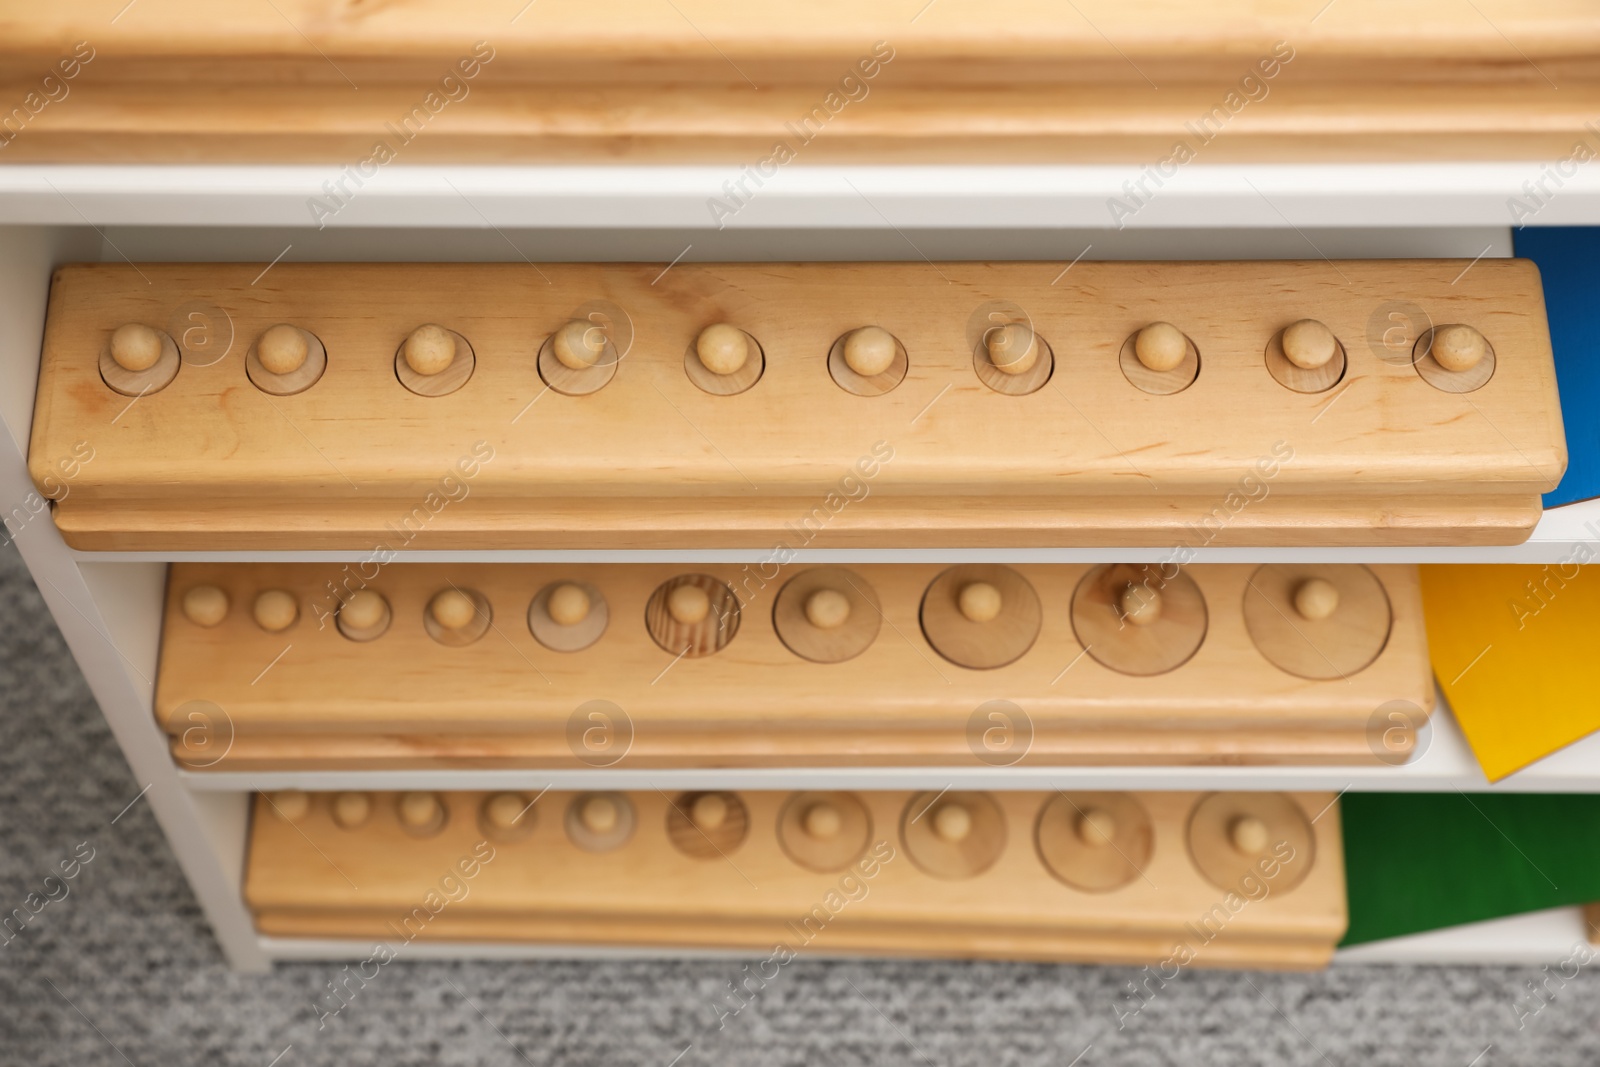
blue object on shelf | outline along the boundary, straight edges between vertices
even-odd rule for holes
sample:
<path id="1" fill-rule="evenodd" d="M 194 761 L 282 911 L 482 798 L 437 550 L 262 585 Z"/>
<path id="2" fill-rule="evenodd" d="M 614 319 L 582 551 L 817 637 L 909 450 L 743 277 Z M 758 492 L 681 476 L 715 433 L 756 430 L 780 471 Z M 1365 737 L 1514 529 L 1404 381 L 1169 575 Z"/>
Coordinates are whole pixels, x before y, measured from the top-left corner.
<path id="1" fill-rule="evenodd" d="M 1569 456 L 1566 474 L 1555 489 L 1543 497 L 1546 509 L 1600 496 L 1600 420 L 1594 416 L 1600 405 L 1600 227 L 1530 227 L 1514 231 L 1514 255 L 1534 261 L 1542 277 Z"/>

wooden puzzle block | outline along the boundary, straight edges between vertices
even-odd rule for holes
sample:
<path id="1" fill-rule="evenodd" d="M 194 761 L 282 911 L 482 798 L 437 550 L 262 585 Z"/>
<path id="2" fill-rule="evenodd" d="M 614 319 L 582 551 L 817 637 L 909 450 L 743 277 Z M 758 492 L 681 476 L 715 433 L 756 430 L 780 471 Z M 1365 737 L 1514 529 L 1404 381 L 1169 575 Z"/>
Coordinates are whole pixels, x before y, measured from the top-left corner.
<path id="1" fill-rule="evenodd" d="M 41 492 L 59 460 L 86 442 L 95 450 L 53 512 L 66 541 L 81 549 L 664 548 L 877 546 L 1170 545 L 1181 563 L 1205 544 L 1510 543 L 1524 539 L 1565 467 L 1565 446 L 1538 273 L 1524 261 L 1080 262 L 1068 274 L 1039 263 L 401 265 L 368 264 L 223 265 L 65 266 L 52 287 L 29 462 Z"/>
<path id="2" fill-rule="evenodd" d="M 795 956 L 863 954 L 1305 969 L 1324 966 L 1347 926 L 1338 802 L 1332 794 L 1035 792 L 665 793 L 658 790 L 629 793 L 271 794 L 256 799 L 244 893 L 261 934 L 373 940 L 398 956 L 412 940 L 481 940 L 728 949 Z"/>
<path id="3" fill-rule="evenodd" d="M 154 710 L 181 765 L 197 769 L 470 766 L 524 767 L 965 764 L 1401 762 L 1434 701 L 1415 567 L 1399 565 L 922 565 L 797 566 L 642 564 L 396 564 L 359 573 L 356 565 L 179 563 L 171 567 Z M 1384 709 L 1405 708 L 1408 730 L 1397 734 Z"/>

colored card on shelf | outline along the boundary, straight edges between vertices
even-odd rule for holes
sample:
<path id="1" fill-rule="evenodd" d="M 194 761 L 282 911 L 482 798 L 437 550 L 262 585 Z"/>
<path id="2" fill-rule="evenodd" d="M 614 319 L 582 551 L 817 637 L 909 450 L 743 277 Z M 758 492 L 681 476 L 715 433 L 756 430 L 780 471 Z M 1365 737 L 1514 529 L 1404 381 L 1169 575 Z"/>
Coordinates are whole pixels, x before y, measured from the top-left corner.
<path id="1" fill-rule="evenodd" d="M 1439 684 L 1486 777 L 1495 782 L 1600 728 L 1600 573 L 1585 565 L 1595 552 L 1580 542 L 1559 562 L 1542 565 L 1426 565 L 1420 569 L 1430 658 Z"/>
<path id="2" fill-rule="evenodd" d="M 1541 272 L 1568 449 L 1568 466 L 1562 481 L 1542 499 L 1547 508 L 1600 497 L 1600 423 L 1591 416 L 1600 400 L 1600 303 L 1593 295 L 1600 290 L 1600 227 L 1529 227 L 1514 232 L 1515 255 L 1533 260 Z"/>
<path id="3" fill-rule="evenodd" d="M 1344 946 L 1600 899 L 1600 795 L 1478 794 L 1453 793 L 1345 794 L 1340 803 L 1344 839 L 1349 922 Z"/>

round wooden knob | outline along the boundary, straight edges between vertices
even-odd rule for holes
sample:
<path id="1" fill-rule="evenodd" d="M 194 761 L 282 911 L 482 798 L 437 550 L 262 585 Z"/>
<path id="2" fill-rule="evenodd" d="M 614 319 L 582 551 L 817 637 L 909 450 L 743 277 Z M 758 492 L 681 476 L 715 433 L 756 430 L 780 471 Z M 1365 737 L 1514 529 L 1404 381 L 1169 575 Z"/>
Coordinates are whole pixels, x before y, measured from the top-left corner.
<path id="1" fill-rule="evenodd" d="M 1002 606 L 1002 597 L 998 588 L 987 582 L 973 582 L 963 586 L 958 595 L 958 606 L 962 615 L 972 622 L 985 623 L 993 620 L 999 616 Z"/>
<path id="2" fill-rule="evenodd" d="M 484 814 L 490 824 L 500 830 L 509 831 L 519 827 L 530 805 L 517 793 L 500 793 L 491 798 L 484 807 Z"/>
<path id="3" fill-rule="evenodd" d="M 894 361 L 897 353 L 897 342 L 892 334 L 878 326 L 866 326 L 854 330 L 846 337 L 843 348 L 844 361 L 852 371 L 864 377 L 871 377 L 884 373 Z"/>
<path id="4" fill-rule="evenodd" d="M 292 373 L 304 365 L 309 354 L 309 347 L 303 333 L 292 324 L 276 324 L 263 332 L 257 342 L 257 357 L 264 368 L 271 373 L 280 375 Z"/>
<path id="5" fill-rule="evenodd" d="M 361 792 L 344 792 L 336 795 L 333 801 L 332 810 L 333 819 L 343 829 L 354 829 L 364 824 L 370 816 L 371 808 L 371 800 L 368 794 Z"/>
<path id="6" fill-rule="evenodd" d="M 710 598 L 706 590 L 696 585 L 682 584 L 672 589 L 667 598 L 668 614 L 678 623 L 684 625 L 695 625 L 703 621 L 710 612 Z"/>
<path id="7" fill-rule="evenodd" d="M 1026 324 L 1009 324 L 990 331 L 987 335 L 985 341 L 989 359 L 995 368 L 1007 374 L 1021 374 L 1029 370 L 1037 363 L 1040 349 L 1035 332 Z"/>
<path id="8" fill-rule="evenodd" d="M 696 340 L 696 353 L 701 363 L 709 370 L 718 375 L 730 375 L 744 367 L 749 357 L 749 346 L 745 332 L 727 323 L 716 323 L 701 331 Z"/>
<path id="9" fill-rule="evenodd" d="M 1338 607 L 1340 596 L 1337 588 L 1324 578 L 1311 578 L 1300 584 L 1294 594 L 1293 603 L 1298 614 L 1309 621 L 1321 621 L 1330 617 Z"/>
<path id="10" fill-rule="evenodd" d="M 1447 370 L 1454 372 L 1467 371 L 1478 365 L 1487 353 L 1487 341 L 1479 331 L 1469 325 L 1455 324 L 1436 329 L 1433 335 L 1430 351 L 1435 361 Z"/>
<path id="11" fill-rule="evenodd" d="M 191 622 L 202 627 L 213 627 L 221 623 L 229 610 L 229 601 L 225 592 L 215 585 L 199 585 L 186 590 L 182 602 L 182 609 L 186 618 Z"/>
<path id="12" fill-rule="evenodd" d="M 602 796 L 593 796 L 584 801 L 580 811 L 580 821 L 585 828 L 596 835 L 603 835 L 612 832 L 616 827 L 620 818 L 620 813 L 616 804 L 612 799 Z"/>
<path id="13" fill-rule="evenodd" d="M 465 628 L 474 620 L 477 611 L 476 606 L 471 597 L 457 589 L 448 589 L 440 592 L 431 599 L 428 610 L 437 624 L 447 630 L 459 630 Z"/>
<path id="14" fill-rule="evenodd" d="M 291 822 L 300 820 L 308 814 L 310 807 L 310 796 L 302 790 L 279 790 L 269 794 L 269 799 L 276 814 L 281 818 Z"/>
<path id="15" fill-rule="evenodd" d="M 1093 847 L 1100 847 L 1111 843 L 1115 836 L 1117 825 L 1115 817 L 1108 811 L 1092 808 L 1082 813 L 1076 822 L 1076 832 L 1079 839 L 1083 844 Z"/>
<path id="16" fill-rule="evenodd" d="M 1235 849 L 1242 854 L 1253 856 L 1263 854 L 1269 846 L 1269 831 L 1266 823 L 1259 818 L 1247 815 L 1235 819 L 1229 827 L 1229 839 Z"/>
<path id="17" fill-rule="evenodd" d="M 267 590 L 258 595 L 253 606 L 253 615 L 256 622 L 261 628 L 269 632 L 278 632 L 288 629 L 298 618 L 298 603 L 293 595 L 283 590 Z"/>
<path id="18" fill-rule="evenodd" d="M 824 588 L 816 590 L 805 601 L 804 609 L 807 620 L 814 626 L 820 629 L 832 629 L 842 625 L 848 620 L 851 612 L 851 605 L 848 596 L 837 590 Z"/>
<path id="19" fill-rule="evenodd" d="M 1135 353 L 1140 363 L 1152 371 L 1163 372 L 1175 369 L 1185 358 L 1188 343 L 1184 334 L 1174 325 L 1164 322 L 1156 322 L 1146 326 L 1138 332 L 1135 342 Z"/>
<path id="20" fill-rule="evenodd" d="M 691 808 L 690 817 L 694 824 L 703 831 L 710 831 L 719 828 L 726 821 L 729 811 L 727 800 L 719 793 L 706 793 L 697 798 Z"/>
<path id="21" fill-rule="evenodd" d="M 430 792 L 407 792 L 401 796 L 398 808 L 399 817 L 405 825 L 414 829 L 422 829 L 433 825 L 441 816 L 441 805 L 437 796 Z"/>
<path id="22" fill-rule="evenodd" d="M 949 843 L 959 843 L 967 838 L 972 828 L 972 814 L 964 805 L 953 803 L 946 803 L 935 812 L 933 818 L 933 829 L 936 836 Z"/>
<path id="23" fill-rule="evenodd" d="M 110 353 L 113 361 L 126 370 L 134 372 L 144 371 L 153 367 L 161 356 L 163 347 L 160 332 L 140 323 L 126 323 L 116 328 L 110 337 Z"/>
<path id="24" fill-rule="evenodd" d="M 388 605 L 381 595 L 371 590 L 364 589 L 355 592 L 340 610 L 340 617 L 349 626 L 359 630 L 364 630 L 378 625 L 383 619 Z"/>
<path id="25" fill-rule="evenodd" d="M 1129 582 L 1118 598 L 1118 606 L 1123 620 L 1137 626 L 1144 626 L 1155 622 L 1161 615 L 1161 598 L 1159 593 L 1147 585 Z"/>
<path id="26" fill-rule="evenodd" d="M 582 370 L 592 367 L 599 361 L 606 344 L 606 335 L 599 326 L 585 320 L 571 320 L 563 325 L 553 337 L 552 348 L 558 360 L 569 369 Z"/>
<path id="27" fill-rule="evenodd" d="M 574 626 L 587 618 L 592 606 L 590 596 L 582 587 L 568 583 L 558 586 L 550 592 L 546 602 L 546 610 L 552 620 L 562 626 Z"/>
<path id="28" fill-rule="evenodd" d="M 818 802 L 807 809 L 803 817 L 802 824 L 807 835 L 818 840 L 831 840 L 839 834 L 843 825 L 843 818 L 839 809 L 831 803 Z"/>
<path id="29" fill-rule="evenodd" d="M 430 376 L 441 373 L 451 365 L 455 358 L 456 346 L 453 334 L 441 326 L 430 323 L 417 327 L 407 338 L 403 346 L 403 356 L 408 366 L 419 375 Z"/>
<path id="30" fill-rule="evenodd" d="M 1331 330 L 1319 320 L 1304 319 L 1293 323 L 1284 329 L 1280 342 L 1285 357 L 1293 364 L 1301 369 L 1312 370 L 1323 366 L 1333 359 L 1337 350 L 1337 341 Z"/>

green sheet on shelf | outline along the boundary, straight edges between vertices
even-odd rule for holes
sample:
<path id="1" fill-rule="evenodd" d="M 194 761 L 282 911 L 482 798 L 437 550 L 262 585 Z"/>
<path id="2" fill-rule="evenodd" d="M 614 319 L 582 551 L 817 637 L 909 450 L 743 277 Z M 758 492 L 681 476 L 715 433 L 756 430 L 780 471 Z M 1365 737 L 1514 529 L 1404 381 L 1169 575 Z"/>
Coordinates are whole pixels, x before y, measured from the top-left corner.
<path id="1" fill-rule="evenodd" d="M 1549 908 L 1600 901 L 1600 795 L 1368 793 L 1347 792 L 1341 800 L 1350 927 L 1342 944 L 1354 944 Z"/>

